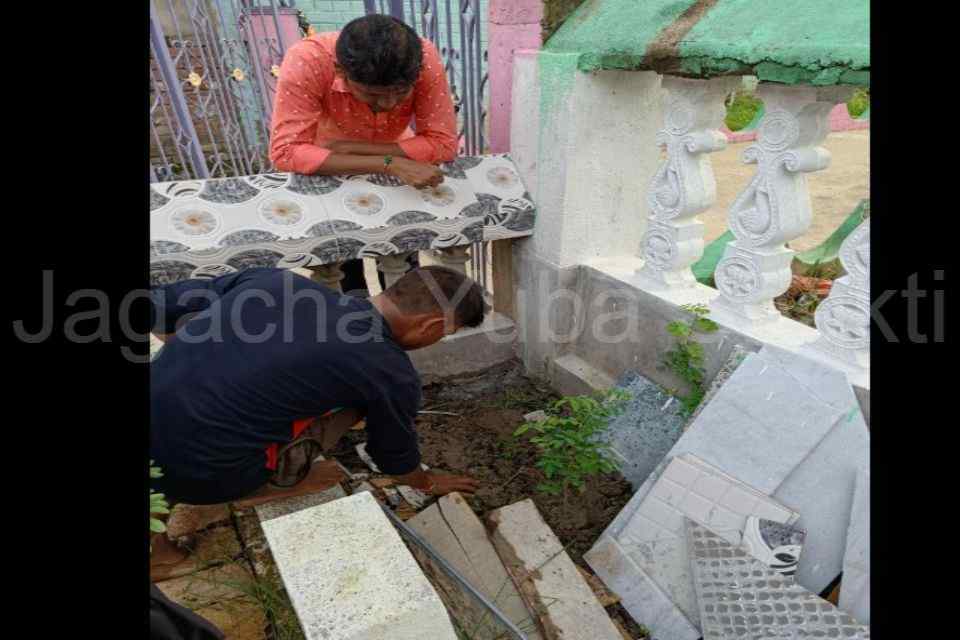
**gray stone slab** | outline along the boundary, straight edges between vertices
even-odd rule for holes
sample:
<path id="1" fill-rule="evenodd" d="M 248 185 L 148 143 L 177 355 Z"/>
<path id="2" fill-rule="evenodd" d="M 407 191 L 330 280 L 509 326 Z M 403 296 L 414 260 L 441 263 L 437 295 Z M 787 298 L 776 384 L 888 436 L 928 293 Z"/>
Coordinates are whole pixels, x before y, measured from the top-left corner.
<path id="1" fill-rule="evenodd" d="M 671 600 L 623 550 L 615 540 L 603 535 L 584 558 L 608 588 L 620 597 L 621 603 L 634 618 L 652 632 L 657 640 L 697 640 L 701 636 L 700 632 Z"/>
<path id="2" fill-rule="evenodd" d="M 854 405 L 854 412 L 843 418 L 808 457 L 800 464 L 773 494 L 779 500 L 802 514 L 797 526 L 807 530 L 807 539 L 797 573 L 797 581 L 810 591 L 821 593 L 841 572 L 857 474 L 869 469 L 869 433 L 852 390 L 847 385 L 841 390 L 849 395 L 849 402 Z"/>
<path id="3" fill-rule="evenodd" d="M 698 418 L 683 435 L 670 453 L 674 456 L 690 452 L 712 465 L 765 493 L 772 493 L 788 475 L 817 445 L 833 426 L 851 407 L 844 410 L 824 402 L 815 378 L 808 380 L 798 378 L 792 369 L 769 357 L 766 348 L 757 354 L 749 354 L 710 403 L 705 406 Z M 829 367 L 820 366 L 821 379 L 833 382 Z"/>
<path id="4" fill-rule="evenodd" d="M 476 589 L 482 593 L 512 622 L 524 631 L 530 640 L 541 639 L 531 614 L 493 546 L 482 523 L 465 500 L 457 492 L 443 497 L 405 523 L 420 535 Z M 432 566 L 432 561 L 425 557 L 420 558 L 422 565 L 431 567 L 434 578 L 445 584 L 445 589 L 449 609 L 463 629 L 470 629 L 470 638 L 493 640 L 503 638 L 506 631 L 482 606 L 459 586 L 448 579 L 443 571 Z"/>
<path id="5" fill-rule="evenodd" d="M 639 487 L 674 445 L 681 435 L 686 418 L 682 415 L 680 403 L 654 383 L 637 373 L 629 373 L 621 378 L 616 387 L 631 394 L 631 399 L 622 413 L 611 420 L 604 437 L 610 444 L 618 460 L 620 471 L 635 489 Z"/>
<path id="6" fill-rule="evenodd" d="M 858 475 L 847 535 L 845 555 L 843 561 L 843 575 L 839 600 L 839 607 L 864 624 L 870 623 L 870 478 L 868 472 L 863 472 Z"/>
<path id="7" fill-rule="evenodd" d="M 262 522 L 263 528 L 284 584 L 307 640 L 425 640 L 456 640 L 457 636 L 443 603 L 373 496 L 365 492 Z"/>
<path id="8" fill-rule="evenodd" d="M 533 604 L 551 640 L 562 638 L 572 640 L 623 640 L 621 635 L 589 586 L 531 500 L 529 499 L 492 511 L 488 519 L 492 526 L 491 537 L 498 554 L 527 600 Z"/>
<path id="9" fill-rule="evenodd" d="M 746 349 L 738 345 L 734 345 L 731 349 L 730 353 L 727 359 L 721 366 L 711 381 L 700 404 L 690 417 L 684 428 L 684 430 L 695 421 L 704 408 L 713 398 L 726 381 L 731 377 L 736 369 L 743 361 L 750 352 Z"/>
<path id="10" fill-rule="evenodd" d="M 870 637 L 869 629 L 830 603 L 800 586 L 793 577 L 779 573 L 700 525 L 687 520 L 687 533 L 691 567 L 694 578 L 704 640 L 741 640 L 745 638 L 840 638 L 852 640 L 864 640 Z"/>
<path id="11" fill-rule="evenodd" d="M 850 386 L 843 373 L 810 359 L 767 346 L 757 353 L 748 354 L 669 452 L 669 457 L 690 453 L 765 494 L 772 494 L 798 465 L 815 449 L 837 422 L 856 412 L 856 406 L 844 404 L 844 391 Z M 611 523 L 605 533 L 616 537 L 628 522 L 665 467 L 665 458 L 637 490 L 632 499 Z M 786 501 L 787 506 L 800 509 Z"/>

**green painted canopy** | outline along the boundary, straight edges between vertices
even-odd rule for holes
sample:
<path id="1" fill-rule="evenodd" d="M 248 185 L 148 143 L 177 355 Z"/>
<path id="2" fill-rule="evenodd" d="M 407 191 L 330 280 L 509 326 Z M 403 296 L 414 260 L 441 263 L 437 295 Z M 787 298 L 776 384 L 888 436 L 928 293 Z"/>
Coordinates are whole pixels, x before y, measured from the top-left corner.
<path id="1" fill-rule="evenodd" d="M 607 69 L 634 70 L 654 70 L 662 73 L 692 77 L 710 77 L 722 75 L 754 75 L 763 81 L 796 84 L 830 85 L 841 84 L 868 86 L 869 80 L 869 0 L 586 0 L 546 43 L 545 50 L 560 53 L 579 53 L 578 68 L 584 71 Z"/>

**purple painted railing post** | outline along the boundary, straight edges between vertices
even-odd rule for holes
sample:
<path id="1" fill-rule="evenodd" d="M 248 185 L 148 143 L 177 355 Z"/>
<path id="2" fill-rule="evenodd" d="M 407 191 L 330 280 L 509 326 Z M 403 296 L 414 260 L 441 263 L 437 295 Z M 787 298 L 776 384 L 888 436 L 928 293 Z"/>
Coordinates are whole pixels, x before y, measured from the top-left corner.
<path id="1" fill-rule="evenodd" d="M 514 52 L 519 49 L 539 49 L 541 45 L 541 20 L 543 16 L 543 0 L 489 0 L 489 17 L 488 56 L 490 106 L 489 110 L 490 152 L 503 153 L 510 151 L 510 129 L 512 84 Z"/>
<path id="2" fill-rule="evenodd" d="M 264 102 L 264 112 L 271 117 L 277 78 L 272 73 L 273 67 L 281 64 L 283 56 L 287 49 L 301 39 L 296 8 L 275 7 L 273 2 L 269 2 L 267 7 L 254 6 L 245 10 L 244 23 L 248 43 L 250 59 L 255 68 L 257 80 L 261 88 L 261 95 Z"/>
<path id="3" fill-rule="evenodd" d="M 170 102 L 175 114 L 178 130 L 175 134 L 175 144 L 184 152 L 192 166 L 192 177 L 203 179 L 209 177 L 209 171 L 190 112 L 183 94 L 182 83 L 178 77 L 153 3 L 150 4 L 150 38 L 151 50 L 154 56 L 163 81 L 169 93 Z"/>

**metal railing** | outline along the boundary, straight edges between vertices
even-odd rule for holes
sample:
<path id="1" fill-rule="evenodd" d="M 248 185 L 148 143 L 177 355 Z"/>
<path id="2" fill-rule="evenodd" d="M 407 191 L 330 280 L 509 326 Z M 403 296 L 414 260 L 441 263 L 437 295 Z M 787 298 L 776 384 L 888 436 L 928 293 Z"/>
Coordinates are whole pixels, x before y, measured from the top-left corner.
<path id="1" fill-rule="evenodd" d="M 152 0 L 150 7 L 150 78 L 151 180 L 159 181 L 224 177 L 262 173 L 270 171 L 268 155 L 270 114 L 277 73 L 285 51 L 293 42 L 284 35 L 296 13 L 290 1 L 276 0 Z"/>

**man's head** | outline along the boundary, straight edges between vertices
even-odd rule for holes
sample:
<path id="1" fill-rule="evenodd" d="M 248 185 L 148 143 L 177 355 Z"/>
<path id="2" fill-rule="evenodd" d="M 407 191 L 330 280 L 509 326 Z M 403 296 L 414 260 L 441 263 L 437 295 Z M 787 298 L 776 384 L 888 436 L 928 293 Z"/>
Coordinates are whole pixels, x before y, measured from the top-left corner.
<path id="1" fill-rule="evenodd" d="M 487 309 L 482 290 L 478 284 L 455 270 L 438 266 L 427 266 L 407 272 L 373 301 L 387 320 L 396 342 L 407 351 L 432 345 L 444 337 L 464 327 L 476 327 L 482 322 Z"/>
<path id="2" fill-rule="evenodd" d="M 354 97 L 370 106 L 374 112 L 391 111 L 409 95 L 420 73 L 423 52 L 420 38 L 412 28 L 393 17 L 377 14 L 371 14 L 351 21 L 342 29 L 336 43 L 336 72 L 343 77 L 348 88 Z"/>

